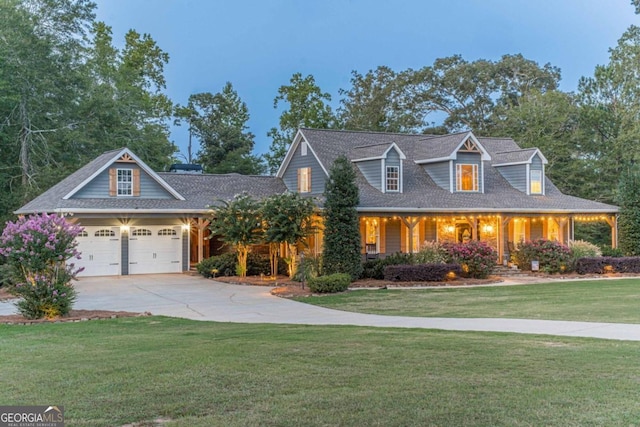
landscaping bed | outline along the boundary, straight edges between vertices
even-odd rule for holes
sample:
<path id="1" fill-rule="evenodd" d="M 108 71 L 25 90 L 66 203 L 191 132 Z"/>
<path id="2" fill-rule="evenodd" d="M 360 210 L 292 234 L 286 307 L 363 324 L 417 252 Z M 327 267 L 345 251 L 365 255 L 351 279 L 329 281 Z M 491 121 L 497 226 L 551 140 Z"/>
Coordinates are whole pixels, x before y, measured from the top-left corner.
<path id="1" fill-rule="evenodd" d="M 33 320 L 24 318 L 23 316 L 18 314 L 8 315 L 0 315 L 0 324 L 20 324 L 25 325 L 30 324 L 49 323 L 72 322 L 76 322 L 92 320 L 113 319 L 113 318 L 132 317 L 145 316 L 152 315 L 149 313 L 139 313 L 120 311 L 92 310 L 71 310 L 68 316 L 51 319 L 37 319 Z"/>

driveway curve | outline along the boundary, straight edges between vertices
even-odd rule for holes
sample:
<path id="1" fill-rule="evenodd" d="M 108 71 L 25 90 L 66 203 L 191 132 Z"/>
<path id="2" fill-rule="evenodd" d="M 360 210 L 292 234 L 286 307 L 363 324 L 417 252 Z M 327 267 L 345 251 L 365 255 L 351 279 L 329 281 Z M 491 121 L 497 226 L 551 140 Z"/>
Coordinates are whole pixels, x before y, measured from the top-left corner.
<path id="1" fill-rule="evenodd" d="M 269 287 L 250 286 L 223 283 L 199 277 L 179 274 L 164 274 L 160 275 L 146 275 L 82 278 L 76 284 L 79 296 L 75 308 L 79 309 L 142 312 L 194 320 L 245 323 L 302 324 L 313 325 L 347 325 L 379 327 L 417 328 L 464 331 L 505 332 L 640 341 L 640 324 L 631 324 L 520 319 L 482 318 L 438 318 L 389 316 L 344 312 L 301 303 L 271 295 Z M 0 303 L 0 315 L 16 312 L 12 303 Z"/>

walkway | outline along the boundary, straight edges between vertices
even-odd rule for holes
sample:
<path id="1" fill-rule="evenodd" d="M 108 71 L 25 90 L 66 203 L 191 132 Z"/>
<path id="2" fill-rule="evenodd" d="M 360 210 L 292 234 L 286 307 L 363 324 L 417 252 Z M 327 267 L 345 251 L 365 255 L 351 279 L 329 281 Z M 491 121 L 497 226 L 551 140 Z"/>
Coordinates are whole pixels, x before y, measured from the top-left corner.
<path id="1" fill-rule="evenodd" d="M 629 324 L 493 318 L 426 318 L 376 315 L 344 312 L 296 302 L 270 295 L 270 288 L 221 283 L 199 277 L 177 274 L 143 275 L 134 276 L 83 278 L 76 284 L 80 296 L 74 308 L 80 309 L 142 312 L 196 320 L 226 322 L 325 325 L 349 325 L 379 327 L 421 328 L 445 330 L 503 332 L 640 341 L 640 324 Z M 13 314 L 15 309 L 12 303 L 0 303 L 0 315 Z"/>

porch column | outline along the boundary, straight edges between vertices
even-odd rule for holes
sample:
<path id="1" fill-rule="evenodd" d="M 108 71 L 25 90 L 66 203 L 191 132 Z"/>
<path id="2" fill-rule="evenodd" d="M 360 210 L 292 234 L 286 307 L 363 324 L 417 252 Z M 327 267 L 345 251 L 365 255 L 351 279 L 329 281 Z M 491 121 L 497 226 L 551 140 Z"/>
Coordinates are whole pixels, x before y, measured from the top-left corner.
<path id="1" fill-rule="evenodd" d="M 617 219 L 617 215 L 611 215 L 613 216 L 608 216 L 604 218 L 607 223 L 611 228 L 611 244 L 612 248 L 617 248 L 618 244 L 618 236 Z"/>
<path id="2" fill-rule="evenodd" d="M 504 251 L 505 237 L 508 236 L 508 225 L 512 218 L 511 216 L 504 216 L 502 217 L 498 217 L 498 225 L 499 223 L 498 232 L 498 248 L 499 262 L 504 262 Z"/>
<path id="3" fill-rule="evenodd" d="M 569 221 L 569 219 L 565 218 L 557 218 L 556 220 L 558 224 L 559 228 L 559 231 L 560 243 L 565 244 L 566 244 L 566 239 L 567 237 L 565 232 L 565 228 L 567 225 Z"/>
<path id="4" fill-rule="evenodd" d="M 407 253 L 412 253 L 413 249 L 413 235 L 414 227 L 419 223 L 420 217 L 400 217 L 402 221 L 408 229 L 409 233 L 407 245 L 408 247 Z"/>
<path id="5" fill-rule="evenodd" d="M 197 218 L 194 222 L 194 226 L 196 227 L 198 234 L 197 251 L 198 249 L 198 262 L 202 261 L 204 257 L 203 255 L 204 245 L 204 230 L 210 225 L 210 221 L 202 218 Z"/>

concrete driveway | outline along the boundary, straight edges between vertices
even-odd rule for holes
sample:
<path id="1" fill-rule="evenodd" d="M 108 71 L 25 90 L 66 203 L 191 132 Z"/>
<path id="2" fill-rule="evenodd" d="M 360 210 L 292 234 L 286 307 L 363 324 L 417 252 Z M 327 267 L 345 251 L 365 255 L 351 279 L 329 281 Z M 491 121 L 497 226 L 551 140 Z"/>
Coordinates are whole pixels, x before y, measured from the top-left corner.
<path id="1" fill-rule="evenodd" d="M 75 308 L 80 309 L 142 312 L 197 320 L 227 322 L 326 325 L 348 325 L 382 327 L 422 328 L 448 330 L 473 331 L 508 332 L 640 341 L 640 324 L 630 324 L 513 319 L 473 318 L 423 318 L 361 314 L 328 309 L 297 302 L 273 296 L 269 292 L 271 288 L 221 283 L 200 277 L 180 274 L 164 274 L 160 275 L 142 275 L 111 277 L 82 278 L 76 285 L 79 295 Z M 15 309 L 12 303 L 0 303 L 0 315 L 14 313 Z"/>

